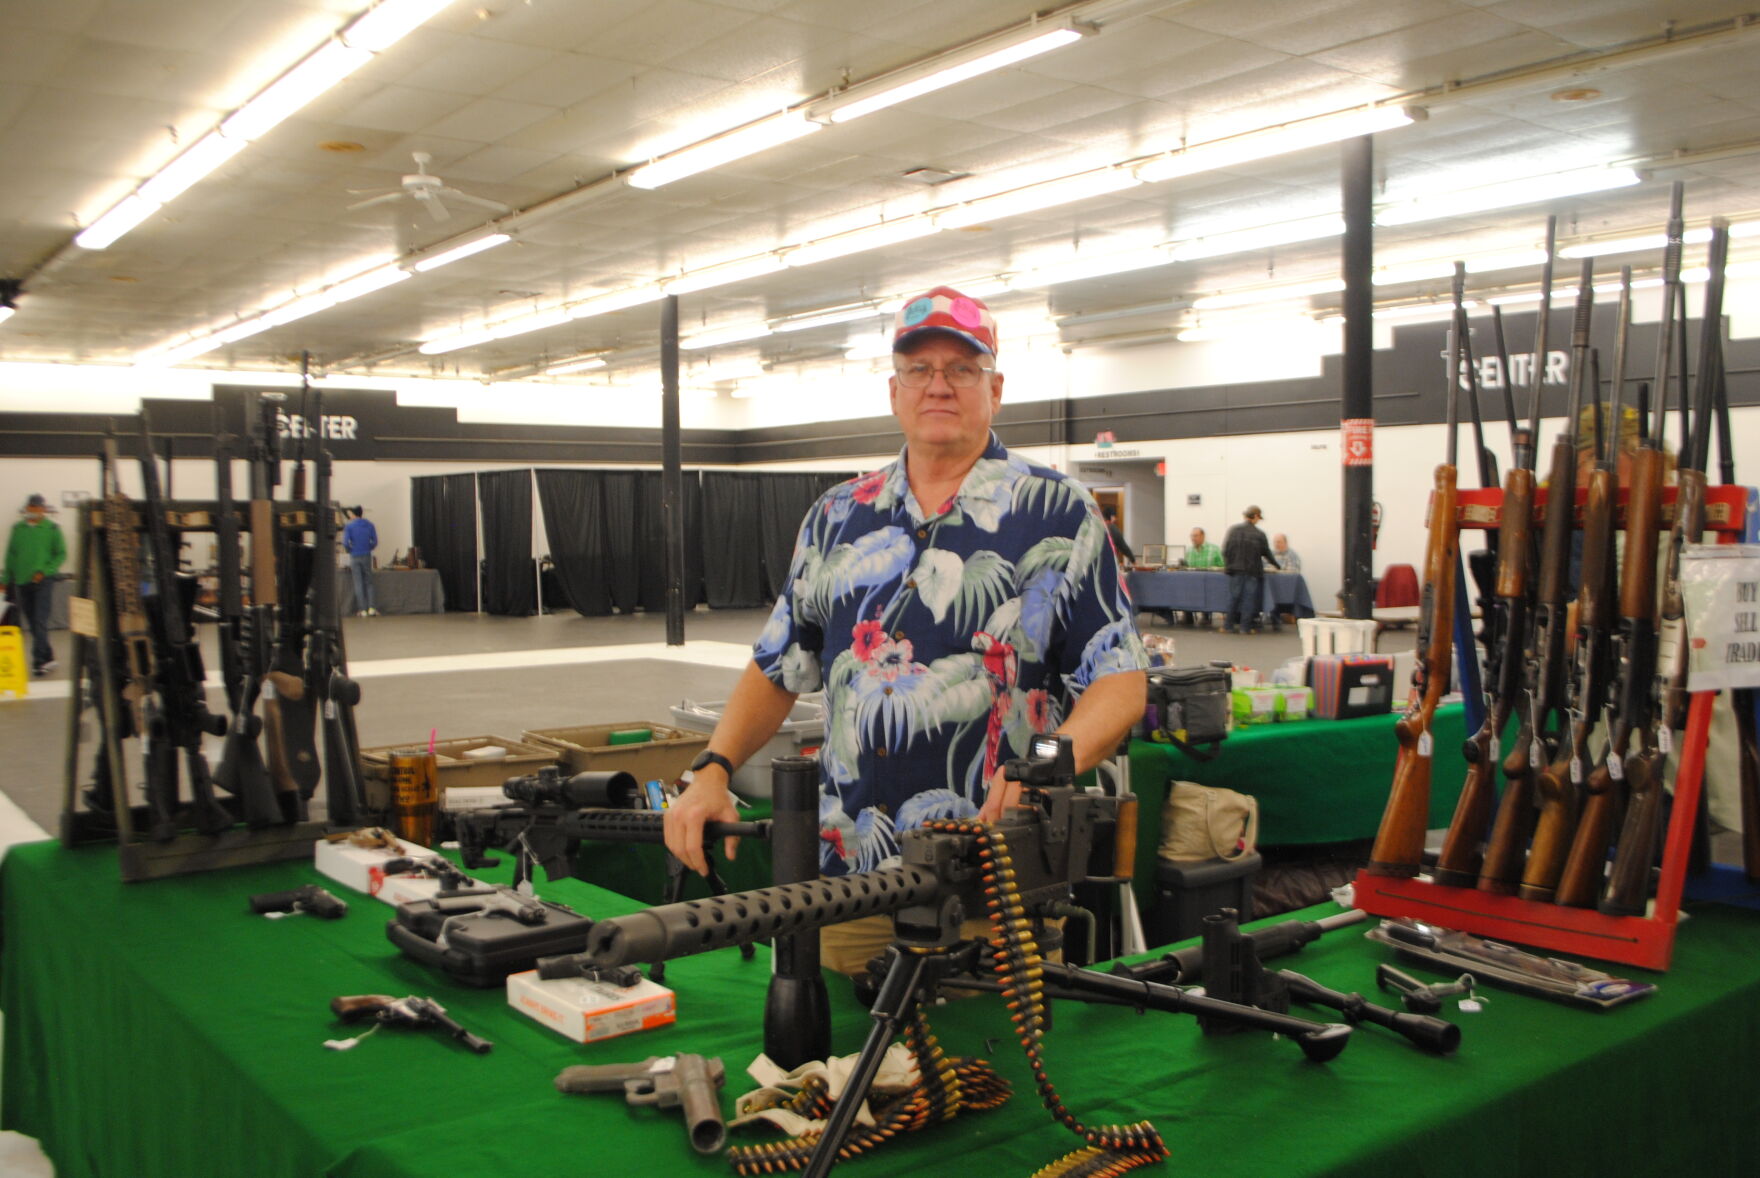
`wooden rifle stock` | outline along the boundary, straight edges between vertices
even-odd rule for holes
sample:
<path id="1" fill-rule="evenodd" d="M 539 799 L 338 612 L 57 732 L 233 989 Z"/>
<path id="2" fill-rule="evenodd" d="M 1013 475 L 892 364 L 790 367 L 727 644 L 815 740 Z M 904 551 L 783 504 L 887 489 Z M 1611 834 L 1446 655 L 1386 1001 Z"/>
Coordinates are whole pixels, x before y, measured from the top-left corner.
<path id="1" fill-rule="evenodd" d="M 1535 768 L 1530 755 L 1534 744 L 1533 731 L 1528 720 L 1523 720 L 1514 746 L 1502 763 L 1506 781 L 1503 797 L 1488 841 L 1477 885 L 1478 890 L 1494 894 L 1515 895 L 1519 886 L 1526 850 L 1532 834 L 1536 813 L 1533 797 Z"/>
<path id="2" fill-rule="evenodd" d="M 1610 630 L 1615 629 L 1612 609 L 1614 590 L 1614 512 L 1620 494 L 1615 473 L 1600 467 L 1589 478 L 1589 498 L 1582 514 L 1582 589 L 1577 596 L 1577 671 L 1580 691 L 1571 712 L 1570 747 L 1550 768 L 1567 774 L 1581 802 L 1576 827 L 1554 883 L 1554 900 L 1579 910 L 1594 906 L 1600 895 L 1602 873 L 1619 797 L 1606 764 L 1589 771 L 1589 736 L 1606 707 Z"/>
<path id="3" fill-rule="evenodd" d="M 1522 656 L 1527 618 L 1527 588 L 1532 532 L 1534 472 L 1518 466 L 1507 472 L 1499 528 L 1498 560 L 1495 593 L 1504 614 L 1501 631 L 1503 649 L 1491 706 L 1481 727 L 1466 743 L 1467 775 L 1438 860 L 1435 883 L 1451 886 L 1474 886 L 1480 875 L 1487 827 L 1491 824 L 1501 737 L 1509 719 L 1519 706 L 1522 680 Z"/>
<path id="4" fill-rule="evenodd" d="M 1421 862 L 1428 821 L 1433 754 L 1432 726 L 1435 710 L 1449 684 L 1458 553 L 1457 502 L 1457 468 L 1447 462 L 1436 468 L 1431 503 L 1419 640 L 1419 664 L 1416 687 L 1410 706 L 1394 728 L 1401 750 L 1390 795 L 1366 870 L 1371 874 L 1408 877 L 1416 875 Z"/>
<path id="5" fill-rule="evenodd" d="M 1612 915 L 1643 915 L 1646 909 L 1651 867 L 1662 828 L 1662 771 L 1667 749 L 1652 745 L 1646 732 L 1645 747 L 1628 759 L 1625 768 L 1630 797 L 1601 910 Z M 1668 581 L 1662 595 L 1662 616 L 1656 641 L 1656 687 L 1660 696 L 1656 727 L 1658 734 L 1678 728 L 1686 716 L 1686 631 L 1679 579 L 1679 556 L 1682 543 L 1697 543 L 1703 530 L 1706 478 L 1703 471 L 1683 467 L 1678 472 L 1676 515 L 1669 539 Z M 1659 452 L 1655 460 L 1660 469 L 1662 460 Z M 1641 732 L 1648 726 L 1633 725 Z"/>

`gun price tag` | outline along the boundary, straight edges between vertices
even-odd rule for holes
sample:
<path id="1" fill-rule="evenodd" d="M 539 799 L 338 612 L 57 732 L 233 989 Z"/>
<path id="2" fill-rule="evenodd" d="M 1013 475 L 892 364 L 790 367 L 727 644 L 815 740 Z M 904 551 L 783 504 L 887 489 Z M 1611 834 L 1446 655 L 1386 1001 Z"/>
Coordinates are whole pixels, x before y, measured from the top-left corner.
<path id="1" fill-rule="evenodd" d="M 1624 780 L 1623 762 L 1619 756 L 1610 750 L 1606 762 L 1609 774 L 1613 781 L 1620 782 Z"/>
<path id="2" fill-rule="evenodd" d="M 1420 736 L 1417 743 L 1417 756 L 1422 757 L 1432 757 L 1433 741 L 1430 731 L 1426 730 Z"/>
<path id="3" fill-rule="evenodd" d="M 1673 752 L 1672 730 L 1666 724 L 1659 726 L 1657 734 L 1658 748 L 1665 758 Z"/>
<path id="4" fill-rule="evenodd" d="M 1488 759 L 1491 765 L 1495 766 L 1501 763 L 1500 746 L 1500 738 L 1495 735 L 1489 741 Z"/>
<path id="5" fill-rule="evenodd" d="M 1760 544 L 1714 545 L 1683 545 L 1680 569 L 1681 586 L 1687 626 L 1687 689 L 1692 692 L 1760 686 Z"/>
<path id="6" fill-rule="evenodd" d="M 1573 755 L 1570 761 L 1570 776 L 1573 784 L 1581 784 L 1583 780 L 1583 765 L 1580 757 Z"/>

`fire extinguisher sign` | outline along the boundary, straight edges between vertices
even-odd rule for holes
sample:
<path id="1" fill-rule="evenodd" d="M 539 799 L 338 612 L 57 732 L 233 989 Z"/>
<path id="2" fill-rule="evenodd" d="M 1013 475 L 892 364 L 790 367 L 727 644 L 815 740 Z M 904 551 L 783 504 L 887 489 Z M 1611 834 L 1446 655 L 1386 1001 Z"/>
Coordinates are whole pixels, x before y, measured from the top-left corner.
<path id="1" fill-rule="evenodd" d="M 1346 467 L 1358 466 L 1371 466 L 1373 462 L 1373 432 L 1374 420 L 1370 418 L 1342 419 L 1342 449 L 1343 463 Z"/>

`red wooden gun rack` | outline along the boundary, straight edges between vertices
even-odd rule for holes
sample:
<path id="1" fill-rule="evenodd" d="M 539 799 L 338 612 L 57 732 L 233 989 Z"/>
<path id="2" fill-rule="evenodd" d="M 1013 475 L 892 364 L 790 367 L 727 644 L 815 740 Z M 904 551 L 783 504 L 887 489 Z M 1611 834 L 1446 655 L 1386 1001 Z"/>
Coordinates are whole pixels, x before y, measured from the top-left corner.
<path id="1" fill-rule="evenodd" d="M 1359 873 L 1354 884 L 1354 907 L 1381 917 L 1412 917 L 1448 928 L 1550 950 L 1661 971 L 1668 968 L 1675 938 L 1697 807 L 1701 799 L 1705 751 L 1716 692 L 1693 694 L 1681 747 L 1656 899 L 1646 916 L 1610 916 L 1600 912 L 1437 884 L 1424 877 L 1405 878 Z M 1706 490 L 1706 530 L 1723 542 L 1739 541 L 1744 531 L 1749 489 L 1739 486 L 1714 486 Z M 1497 528 L 1501 512 L 1502 492 L 1496 488 L 1459 492 L 1456 524 L 1463 529 Z M 1663 527 L 1672 524 L 1675 487 L 1665 488 Z M 1536 515 L 1540 515 L 1546 501 L 1545 489 L 1536 492 Z M 1625 491 L 1622 487 L 1618 522 L 1623 528 Z M 1578 489 L 1576 507 L 1580 511 L 1587 492 Z"/>

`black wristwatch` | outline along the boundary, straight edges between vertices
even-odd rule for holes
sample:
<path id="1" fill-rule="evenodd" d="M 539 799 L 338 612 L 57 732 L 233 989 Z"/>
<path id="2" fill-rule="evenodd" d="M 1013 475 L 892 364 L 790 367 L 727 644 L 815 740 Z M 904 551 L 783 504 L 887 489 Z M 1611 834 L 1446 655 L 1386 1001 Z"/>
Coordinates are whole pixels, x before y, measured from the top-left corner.
<path id="1" fill-rule="evenodd" d="M 694 759 L 689 768 L 693 774 L 697 771 L 711 764 L 716 764 L 723 768 L 730 781 L 735 771 L 735 767 L 729 759 L 718 753 L 706 749 Z"/>

